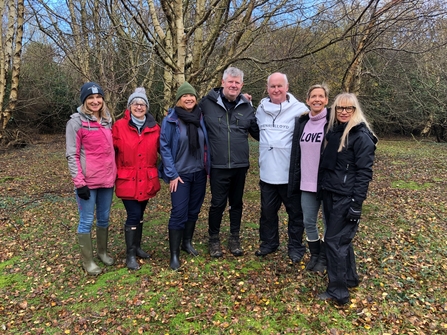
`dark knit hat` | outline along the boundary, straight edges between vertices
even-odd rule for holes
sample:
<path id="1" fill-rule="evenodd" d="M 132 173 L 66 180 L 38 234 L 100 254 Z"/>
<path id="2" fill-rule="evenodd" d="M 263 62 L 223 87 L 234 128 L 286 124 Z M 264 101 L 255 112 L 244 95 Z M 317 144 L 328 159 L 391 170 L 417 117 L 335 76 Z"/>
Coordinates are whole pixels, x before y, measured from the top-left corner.
<path id="1" fill-rule="evenodd" d="M 142 99 L 145 103 L 148 109 L 149 109 L 149 105 L 148 98 L 147 99 L 145 88 L 141 87 L 137 87 L 134 92 L 134 93 L 131 94 L 128 100 L 128 102 L 127 107 L 129 108 L 133 101 L 133 100 L 138 99 Z"/>
<path id="2" fill-rule="evenodd" d="M 178 89 L 175 99 L 176 103 L 184 94 L 190 94 L 194 95 L 198 100 L 198 96 L 196 91 L 189 83 L 185 81 Z"/>
<path id="3" fill-rule="evenodd" d="M 89 83 L 85 83 L 81 88 L 80 93 L 80 99 L 82 104 L 84 104 L 85 101 L 88 96 L 94 94 L 100 94 L 104 99 L 104 92 L 100 86 L 97 83 L 93 82 L 87 82 Z"/>

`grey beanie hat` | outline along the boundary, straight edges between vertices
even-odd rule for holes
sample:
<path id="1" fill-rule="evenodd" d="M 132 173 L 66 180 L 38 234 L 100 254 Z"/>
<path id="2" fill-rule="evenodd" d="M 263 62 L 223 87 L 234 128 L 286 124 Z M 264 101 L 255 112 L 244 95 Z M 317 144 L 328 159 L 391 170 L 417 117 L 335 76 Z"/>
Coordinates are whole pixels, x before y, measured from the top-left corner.
<path id="1" fill-rule="evenodd" d="M 144 100 L 145 103 L 148 109 L 149 109 L 149 102 L 147 98 L 145 88 L 143 87 L 137 87 L 134 92 L 134 93 L 131 94 L 128 100 L 127 107 L 129 108 L 134 99 L 140 99 Z"/>
<path id="2" fill-rule="evenodd" d="M 100 94 L 104 99 L 104 93 L 102 89 L 97 83 L 93 82 L 87 82 L 81 87 L 80 94 L 80 99 L 82 104 L 84 104 L 85 101 L 88 96 L 94 94 Z"/>

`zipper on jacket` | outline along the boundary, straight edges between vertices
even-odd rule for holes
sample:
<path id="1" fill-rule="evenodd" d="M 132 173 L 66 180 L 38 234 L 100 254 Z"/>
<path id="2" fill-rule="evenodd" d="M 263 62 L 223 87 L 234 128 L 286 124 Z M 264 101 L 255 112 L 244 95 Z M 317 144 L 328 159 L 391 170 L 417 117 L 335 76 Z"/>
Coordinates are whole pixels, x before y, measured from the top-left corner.
<path id="1" fill-rule="evenodd" d="M 226 112 L 227 126 L 228 130 L 227 134 L 228 148 L 228 167 L 231 168 L 231 164 L 230 151 L 231 153 L 230 146 L 230 134 L 231 132 L 229 119 L 228 114 L 228 109 Z"/>
<path id="2" fill-rule="evenodd" d="M 349 168 L 349 162 L 346 166 L 345 172 L 346 170 L 346 172 L 344 176 L 343 183 L 344 185 L 346 183 L 347 175 Z"/>

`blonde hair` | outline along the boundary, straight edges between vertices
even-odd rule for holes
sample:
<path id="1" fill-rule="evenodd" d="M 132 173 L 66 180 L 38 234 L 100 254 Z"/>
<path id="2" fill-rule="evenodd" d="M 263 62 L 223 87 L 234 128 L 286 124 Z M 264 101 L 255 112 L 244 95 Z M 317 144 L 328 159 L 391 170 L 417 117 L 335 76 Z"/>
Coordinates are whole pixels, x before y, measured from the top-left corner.
<path id="1" fill-rule="evenodd" d="M 356 95 L 352 93 L 341 93 L 335 97 L 335 99 L 331 107 L 331 111 L 327 131 L 334 128 L 337 125 L 338 121 L 336 117 L 337 114 L 336 109 L 337 106 L 354 106 L 355 108 L 350 119 L 347 124 L 341 137 L 338 152 L 342 151 L 342 150 L 348 143 L 348 139 L 350 130 L 361 123 L 364 123 L 366 127 L 370 130 L 373 135 L 375 135 L 371 127 L 367 121 L 365 116 L 362 110 Z"/>
<path id="2" fill-rule="evenodd" d="M 101 108 L 100 113 L 101 118 L 108 119 L 109 119 L 109 113 L 105 103 L 104 98 L 101 99 L 103 99 L 103 103 Z M 93 113 L 92 111 L 88 109 L 87 102 L 87 98 L 82 105 L 81 108 L 81 110 L 84 114 L 89 115 L 93 115 Z"/>

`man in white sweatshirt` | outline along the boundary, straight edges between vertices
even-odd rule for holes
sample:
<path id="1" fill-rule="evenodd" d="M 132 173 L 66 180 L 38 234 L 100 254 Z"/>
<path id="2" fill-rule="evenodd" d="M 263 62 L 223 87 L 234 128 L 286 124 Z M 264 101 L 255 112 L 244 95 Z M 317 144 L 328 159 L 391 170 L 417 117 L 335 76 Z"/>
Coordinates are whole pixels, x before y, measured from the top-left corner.
<path id="1" fill-rule="evenodd" d="M 302 242 L 304 229 L 302 213 L 300 202 L 300 194 L 287 197 L 289 170 L 293 134 L 295 122 L 295 118 L 308 110 L 305 104 L 297 100 L 293 95 L 288 92 L 289 86 L 286 74 L 276 72 L 270 75 L 267 80 L 267 90 L 269 97 L 262 99 L 257 109 L 256 116 L 260 132 L 259 149 L 260 183 L 261 196 L 260 239 L 261 243 L 259 249 L 255 252 L 255 256 L 264 256 L 276 251 L 279 246 L 279 225 L 278 212 L 283 202 L 288 214 L 288 255 L 293 263 L 299 263 L 305 252 L 305 247 Z"/>

